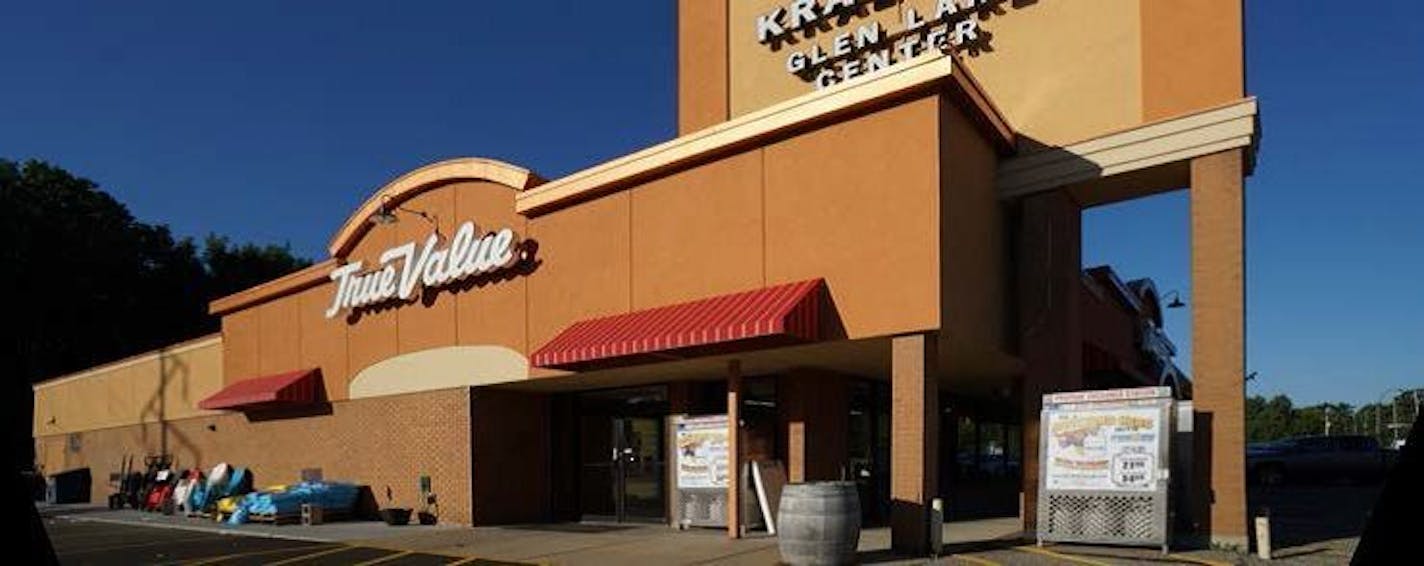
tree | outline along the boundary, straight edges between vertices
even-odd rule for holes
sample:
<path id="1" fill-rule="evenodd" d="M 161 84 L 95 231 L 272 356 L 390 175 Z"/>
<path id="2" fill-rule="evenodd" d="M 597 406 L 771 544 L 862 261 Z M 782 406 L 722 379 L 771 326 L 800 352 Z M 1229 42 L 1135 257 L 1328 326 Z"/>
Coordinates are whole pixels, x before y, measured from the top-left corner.
<path id="1" fill-rule="evenodd" d="M 1292 418 L 1295 410 L 1289 398 L 1283 395 L 1278 395 L 1268 400 L 1260 396 L 1252 396 L 1247 399 L 1246 410 L 1246 425 L 1248 442 L 1260 442 L 1274 440 L 1289 436 Z"/>
<path id="2" fill-rule="evenodd" d="M 16 162 L 0 159 L 0 295 L 7 299 L 5 324 L 0 325 L 0 355 L 10 387 L 20 387 L 10 396 L 13 422 L 7 423 L 28 454 L 31 409 L 29 383 L 156 348 L 216 330 L 219 322 L 206 313 L 210 300 L 306 266 L 310 261 L 293 256 L 287 247 L 245 245 L 233 246 L 224 238 L 210 235 L 201 256 L 192 240 L 175 238 L 167 226 L 139 222 L 125 207 L 91 181 L 41 161 Z"/>
<path id="3" fill-rule="evenodd" d="M 270 280 L 306 267 L 311 262 L 294 256 L 289 245 L 280 246 L 251 244 L 233 245 L 228 238 L 211 233 L 206 239 L 201 258 L 207 270 L 208 295 L 215 298 L 228 295 L 245 289 L 261 282 Z"/>
<path id="4" fill-rule="evenodd" d="M 1388 427 L 1397 411 L 1398 422 L 1407 425 L 1415 419 L 1415 391 L 1404 391 L 1387 400 L 1384 404 L 1367 404 L 1358 408 L 1346 403 L 1324 403 L 1307 407 L 1295 407 L 1288 397 L 1278 395 L 1268 400 L 1260 396 L 1251 396 L 1245 401 L 1247 442 L 1262 442 L 1298 436 L 1357 434 L 1375 436 L 1382 445 L 1391 445 L 1396 433 Z M 1408 429 L 1400 429 L 1398 434 L 1401 439 L 1409 434 Z M 1420 390 L 1421 399 L 1424 399 L 1424 390 Z"/>

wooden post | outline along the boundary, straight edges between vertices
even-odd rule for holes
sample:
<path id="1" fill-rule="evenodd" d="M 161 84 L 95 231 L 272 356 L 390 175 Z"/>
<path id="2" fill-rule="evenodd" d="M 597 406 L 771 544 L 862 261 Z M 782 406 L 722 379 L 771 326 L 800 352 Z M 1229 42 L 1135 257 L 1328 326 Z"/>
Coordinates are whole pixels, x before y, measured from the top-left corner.
<path id="1" fill-rule="evenodd" d="M 742 449 L 740 439 L 740 407 L 742 380 L 740 360 L 733 360 L 728 363 L 727 386 L 727 400 L 729 468 L 727 494 L 727 533 L 729 538 L 740 538 L 742 533 L 741 471 L 743 466 Z"/>

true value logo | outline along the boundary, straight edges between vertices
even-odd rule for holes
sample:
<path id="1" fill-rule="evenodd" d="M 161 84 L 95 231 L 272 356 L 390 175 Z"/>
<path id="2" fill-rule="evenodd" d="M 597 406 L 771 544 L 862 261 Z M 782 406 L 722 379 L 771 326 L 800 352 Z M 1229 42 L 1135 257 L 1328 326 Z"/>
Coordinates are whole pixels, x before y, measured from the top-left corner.
<path id="1" fill-rule="evenodd" d="M 436 248 L 441 239 L 438 233 L 430 235 L 418 252 L 416 241 L 386 250 L 379 258 L 379 267 L 362 273 L 363 261 L 357 261 L 335 268 L 330 274 L 330 279 L 336 282 L 337 288 L 333 302 L 325 314 L 329 319 L 347 309 L 355 309 L 396 299 L 408 301 L 415 295 L 417 284 L 425 288 L 435 288 L 474 276 L 496 272 L 513 266 L 521 259 L 516 234 L 507 228 L 477 237 L 475 223 L 469 220 L 458 227 L 446 248 Z"/>

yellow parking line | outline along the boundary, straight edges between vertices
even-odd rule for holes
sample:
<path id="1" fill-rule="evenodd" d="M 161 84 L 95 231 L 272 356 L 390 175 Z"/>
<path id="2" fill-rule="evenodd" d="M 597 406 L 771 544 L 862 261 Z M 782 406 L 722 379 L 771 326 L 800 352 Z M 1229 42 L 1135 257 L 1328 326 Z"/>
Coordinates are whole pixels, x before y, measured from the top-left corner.
<path id="1" fill-rule="evenodd" d="M 395 553 L 406 552 L 410 549 L 398 548 L 393 546 L 378 544 L 370 544 L 360 541 L 354 541 L 347 544 L 358 547 L 380 550 L 384 550 Z M 452 558 L 463 559 L 469 555 L 463 554 L 455 554 L 448 551 L 440 550 L 410 550 L 410 552 L 447 558 Z"/>
<path id="2" fill-rule="evenodd" d="M 276 562 L 269 563 L 269 566 L 277 566 L 299 562 L 305 560 L 338 553 L 356 548 L 351 546 L 341 546 L 336 548 L 309 554 L 299 556 Z"/>
<path id="3" fill-rule="evenodd" d="M 1002 566 L 1000 563 L 968 555 L 959 554 L 955 554 L 950 557 L 981 566 Z"/>
<path id="4" fill-rule="evenodd" d="M 386 562 L 414 554 L 412 551 L 402 551 L 367 561 L 358 563 L 352 566 L 368 566 L 381 563 Z"/>
<path id="5" fill-rule="evenodd" d="M 1086 565 L 1091 566 L 1113 566 L 1107 563 L 1051 551 L 1035 546 L 1026 546 L 1018 546 L 1014 549 L 1023 552 L 1037 554 Z"/>
<path id="6" fill-rule="evenodd" d="M 466 558 L 452 563 L 447 566 L 457 566 L 471 563 L 478 559 L 477 557 L 471 556 Z"/>
<path id="7" fill-rule="evenodd" d="M 230 554 L 206 558 L 193 562 L 187 563 L 186 566 L 203 566 L 237 558 L 242 558 L 289 552 L 295 552 L 311 550 L 311 547 L 289 547 L 285 548 L 281 548 Z M 324 547 L 329 546 L 326 544 L 318 545 Z"/>
<path id="8" fill-rule="evenodd" d="M 1233 563 L 1217 561 L 1178 554 L 1169 554 L 1167 557 L 1174 560 L 1199 564 L 1206 566 L 1234 566 Z"/>

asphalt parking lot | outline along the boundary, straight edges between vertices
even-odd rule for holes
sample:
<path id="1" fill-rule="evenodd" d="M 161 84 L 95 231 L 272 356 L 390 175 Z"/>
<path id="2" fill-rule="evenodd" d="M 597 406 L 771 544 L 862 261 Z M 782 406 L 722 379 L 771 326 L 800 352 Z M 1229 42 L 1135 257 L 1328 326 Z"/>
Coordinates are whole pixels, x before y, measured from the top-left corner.
<path id="1" fill-rule="evenodd" d="M 508 563 L 338 543 L 322 543 L 283 539 L 196 532 L 72 520 L 61 517 L 45 519 L 46 528 L 61 563 L 81 565 L 179 564 L 190 565 L 239 565 L 256 564 L 281 565 L 372 564 L 413 566 L 453 564 L 496 565 Z"/>

